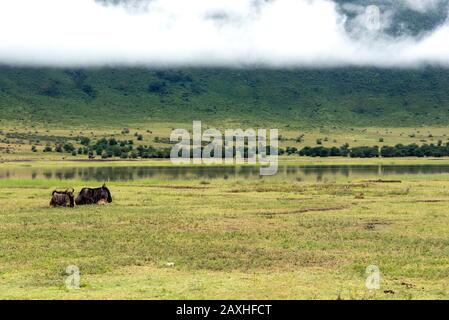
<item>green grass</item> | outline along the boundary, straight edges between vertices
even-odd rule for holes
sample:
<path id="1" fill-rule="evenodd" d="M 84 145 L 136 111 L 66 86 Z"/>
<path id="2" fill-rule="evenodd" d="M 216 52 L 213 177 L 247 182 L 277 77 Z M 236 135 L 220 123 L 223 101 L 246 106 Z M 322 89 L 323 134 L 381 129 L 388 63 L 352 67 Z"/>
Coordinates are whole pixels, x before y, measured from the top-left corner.
<path id="1" fill-rule="evenodd" d="M 43 152 L 44 148 L 48 144 L 54 148 L 56 143 L 53 137 L 59 137 L 63 142 L 57 142 L 63 144 L 67 142 L 72 143 L 76 148 L 83 147 L 77 139 L 78 136 L 88 136 L 91 140 L 91 144 L 104 137 L 109 138 L 113 137 L 118 140 L 134 140 L 134 149 L 139 145 L 150 145 L 156 148 L 166 148 L 171 146 L 163 142 L 157 142 L 157 138 L 162 139 L 169 139 L 173 127 L 191 129 L 192 123 L 178 123 L 172 127 L 172 123 L 156 123 L 148 122 L 147 124 L 130 127 L 130 134 L 122 134 L 122 126 L 111 127 L 107 129 L 95 127 L 90 129 L 72 126 L 71 129 L 57 128 L 49 129 L 43 124 L 36 123 L 31 131 L 25 123 L 15 126 L 10 123 L 5 125 L 0 133 L 0 161 L 51 161 L 58 160 L 73 161 L 88 160 L 86 155 L 73 156 L 69 153 Z M 279 129 L 280 138 L 279 147 L 285 149 L 289 147 L 295 147 L 301 149 L 306 146 L 317 147 L 317 140 L 321 140 L 322 146 L 329 147 L 334 146 L 338 147 L 348 143 L 351 147 L 364 146 L 393 146 L 397 144 L 436 144 L 440 142 L 444 144 L 449 143 L 449 132 L 447 127 L 428 127 L 380 128 L 376 127 L 343 129 L 333 128 L 309 129 L 296 129 L 284 127 Z M 28 139 L 7 137 L 12 133 L 26 135 Z M 135 138 L 135 133 L 141 133 L 143 140 L 139 141 Z M 37 152 L 31 152 L 31 146 L 37 147 Z M 297 156 L 292 156 L 290 160 L 299 160 Z M 99 156 L 95 160 L 101 160 Z M 112 160 L 107 163 L 114 163 Z M 150 162 L 159 162 L 155 160 Z"/>
<path id="2" fill-rule="evenodd" d="M 330 128 L 377 127 L 447 126 L 449 122 L 448 112 L 449 102 L 447 69 L 427 68 L 412 70 L 396 70 L 364 68 L 286 70 L 252 69 L 208 69 L 152 70 L 141 68 L 107 68 L 76 70 L 0 67 L 0 93 L 1 127 L 11 122 L 28 126 L 43 125 L 49 128 L 71 126 L 94 129 L 163 123 L 168 127 L 181 123 L 189 123 L 193 120 L 202 120 L 206 125 L 238 127 L 277 127 L 303 130 L 324 127 Z M 149 90 L 153 84 L 159 85 L 158 90 Z"/>
<path id="3" fill-rule="evenodd" d="M 319 166 L 372 165 L 405 165 L 409 166 L 418 165 L 449 165 L 449 158 L 365 158 L 367 159 L 357 158 L 331 157 L 325 158 L 317 158 L 290 156 L 279 156 L 279 165 L 296 166 Z M 0 169 L 8 169 L 33 168 L 37 169 L 68 168 L 82 168 L 89 167 L 93 168 L 100 167 L 170 167 L 172 165 L 169 159 L 132 160 L 118 160 L 110 161 L 102 160 L 92 161 L 86 160 L 82 161 L 78 161 L 66 159 L 67 160 L 49 160 L 23 161 L 19 160 L 15 161 L 6 161 L 0 163 Z M 191 167 L 200 166 L 204 166 L 201 164 L 193 164 L 189 165 L 182 165 Z M 245 163 L 244 166 L 252 166 L 254 165 Z M 217 165 L 220 166 L 233 166 L 233 164 L 227 165 Z M 3 180 L 5 184 L 9 180 Z M 47 179 L 42 183 L 48 183 Z M 218 166 L 216 165 L 207 165 L 210 166 Z M 36 182 L 40 180 L 32 180 Z"/>
<path id="4" fill-rule="evenodd" d="M 277 179 L 263 180 L 149 180 L 109 183 L 115 201 L 112 205 L 66 209 L 49 209 L 50 193 L 56 188 L 96 186 L 94 181 L 7 179 L 0 180 L 0 298 L 63 299 L 91 298 L 218 299 L 338 299 L 448 299 L 448 229 L 449 175 L 390 177 L 402 180 L 400 184 L 369 183 L 359 180 L 316 183 Z M 136 131 L 143 135 L 142 145 L 155 145 L 155 137 L 168 137 L 172 128 L 191 128 L 191 120 L 202 120 L 205 127 L 231 128 L 250 127 L 280 128 L 281 147 L 314 145 L 322 138 L 324 146 L 393 145 L 397 143 L 435 143 L 448 141 L 449 80 L 446 70 L 433 68 L 413 70 L 352 69 L 308 70 L 183 69 L 167 75 L 144 69 L 90 69 L 75 73 L 69 70 L 0 67 L 0 139 L 4 140 L 9 131 L 49 137 L 40 141 L 0 141 L 0 169 L 105 166 L 144 166 L 169 165 L 169 161 L 86 161 L 86 157 L 41 152 L 46 143 L 58 136 L 72 142 L 75 136 L 133 138 Z M 293 156 L 283 157 L 281 162 L 296 165 L 363 164 L 448 164 L 448 159 L 310 159 Z M 382 290 L 369 292 L 365 287 L 365 267 L 378 264 L 382 273 Z M 64 288 L 65 268 L 74 264 L 81 268 L 82 288 L 74 291 Z M 165 81 L 163 93 L 148 92 L 149 85 Z M 120 133 L 125 126 L 130 128 L 130 135 Z M 37 145 L 39 152 L 31 153 L 32 144 Z M 295 142 L 304 133 L 304 142 Z"/>
<path id="5" fill-rule="evenodd" d="M 401 184 L 382 184 L 357 181 L 338 181 L 334 183 L 310 183 L 279 179 L 265 180 L 181 180 L 177 181 L 149 180 L 109 184 L 115 200 L 110 206 L 79 207 L 72 209 L 54 209 L 48 207 L 49 195 L 54 188 L 72 186 L 79 190 L 83 185 L 96 186 L 94 182 L 47 180 L 0 180 L 0 298 L 57 299 L 101 298 L 186 299 L 297 299 L 338 299 L 447 299 L 449 254 L 447 236 L 448 175 L 432 176 L 400 176 Z M 382 274 L 382 289 L 377 291 L 365 290 L 365 268 L 372 264 L 380 266 Z M 69 290 L 64 287 L 65 267 L 75 264 L 81 268 L 81 290 Z M 393 290 L 395 294 L 384 294 L 385 290 Z"/>

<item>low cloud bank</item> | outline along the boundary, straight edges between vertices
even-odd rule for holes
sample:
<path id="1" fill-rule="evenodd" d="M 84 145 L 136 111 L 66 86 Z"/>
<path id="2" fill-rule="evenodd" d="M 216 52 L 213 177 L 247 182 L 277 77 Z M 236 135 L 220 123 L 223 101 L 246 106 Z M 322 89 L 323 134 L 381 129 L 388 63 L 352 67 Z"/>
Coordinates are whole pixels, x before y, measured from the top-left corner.
<path id="1" fill-rule="evenodd" d="M 412 67 L 424 64 L 434 64 L 449 66 L 449 23 L 444 23 L 430 32 L 414 36 L 405 33 L 398 36 L 389 35 L 383 31 L 392 23 L 397 5 L 379 6 L 345 3 L 346 9 L 342 10 L 342 1 L 318 0 L 179 0 L 119 1 L 114 5 L 101 0 L 0 0 L 0 64 L 42 66 L 93 66 L 112 65 L 185 66 L 247 66 L 262 65 L 272 67 L 320 67 L 353 66 Z M 425 12 L 437 8 L 447 10 L 447 2 L 443 0 L 400 0 L 401 4 L 417 12 Z"/>

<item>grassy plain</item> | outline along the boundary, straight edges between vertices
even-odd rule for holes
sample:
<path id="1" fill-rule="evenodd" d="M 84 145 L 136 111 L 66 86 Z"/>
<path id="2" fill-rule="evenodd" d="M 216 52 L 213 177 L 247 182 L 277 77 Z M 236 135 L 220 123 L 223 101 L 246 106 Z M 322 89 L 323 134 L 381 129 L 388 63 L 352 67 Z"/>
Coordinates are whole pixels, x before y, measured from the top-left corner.
<path id="1" fill-rule="evenodd" d="M 67 209 L 49 209 L 50 192 L 55 188 L 97 186 L 99 182 L 74 180 L 32 180 L 27 176 L 0 180 L 0 298 L 53 299 L 105 298 L 184 299 L 406 299 L 449 298 L 449 266 L 448 231 L 449 175 L 400 176 L 401 183 L 371 183 L 362 178 L 332 182 L 303 182 L 293 179 L 163 180 L 157 179 L 109 183 L 114 199 L 113 205 Z M 73 130 L 50 126 L 28 127 L 22 124 L 3 124 L 0 136 L 0 169 L 30 168 L 45 169 L 68 167 L 170 166 L 169 160 L 109 161 L 101 160 L 87 161 L 87 156 L 41 152 L 46 144 L 54 145 L 56 138 L 79 146 L 76 136 L 88 136 L 93 141 L 102 137 L 114 137 L 119 140 L 132 139 L 138 144 L 163 147 L 168 145 L 154 140 L 168 137 L 172 128 L 191 128 L 191 123 L 156 123 L 129 126 L 130 134 L 123 134 L 118 126 L 91 129 L 80 126 Z M 280 129 L 282 147 L 316 146 L 318 138 L 324 146 L 393 145 L 397 144 L 446 142 L 448 131 L 446 127 L 388 129 L 382 128 L 311 129 L 302 131 L 286 127 Z M 294 156 L 283 156 L 280 163 L 292 165 L 400 164 L 404 165 L 449 164 L 449 159 L 349 159 L 339 158 L 313 159 Z M 370 291 L 365 288 L 366 268 L 370 265 L 378 265 L 382 273 L 381 290 Z M 65 287 L 65 267 L 76 264 L 81 270 L 81 289 L 71 291 Z M 29 139 L 9 139 L 7 133 L 19 133 Z M 143 139 L 137 142 L 135 133 L 141 134 Z M 37 146 L 38 152 L 31 152 L 31 145 Z"/>
<path id="2" fill-rule="evenodd" d="M 192 129 L 192 123 L 149 123 L 128 127 L 129 134 L 122 134 L 122 128 L 115 126 L 104 128 L 97 128 L 93 130 L 86 127 L 79 127 L 75 129 L 68 129 L 39 127 L 31 128 L 24 125 L 5 125 L 0 128 L 0 162 L 5 161 L 30 160 L 36 161 L 71 160 L 87 160 L 87 155 L 79 155 L 73 156 L 69 153 L 58 153 L 54 151 L 55 144 L 72 143 L 76 148 L 83 147 L 77 138 L 81 136 L 89 138 L 93 142 L 104 137 L 120 140 L 133 140 L 135 148 L 139 145 L 148 145 L 158 148 L 170 147 L 167 141 L 173 128 Z M 279 144 L 280 148 L 294 147 L 301 149 L 307 146 L 316 147 L 319 140 L 324 147 L 341 146 L 348 143 L 351 147 L 362 146 L 393 146 L 397 144 L 436 144 L 440 142 L 444 144 L 449 143 L 449 129 L 445 127 L 433 127 L 381 128 L 377 127 L 344 129 L 323 128 L 319 129 L 297 130 L 288 127 L 280 128 L 274 125 L 270 128 L 278 129 L 281 137 Z M 233 129 L 238 127 L 227 126 L 216 126 L 222 133 L 226 129 Z M 53 147 L 53 152 L 42 152 L 47 144 Z M 204 122 L 203 130 L 214 127 Z M 17 138 L 10 138 L 9 134 L 18 134 Z M 143 140 L 137 140 L 136 135 L 141 135 Z M 32 146 L 36 147 L 37 152 L 31 152 Z M 251 126 L 242 126 L 243 129 L 247 129 Z"/>
<path id="3" fill-rule="evenodd" d="M 147 180 L 108 183 L 115 199 L 111 205 L 56 209 L 48 208 L 49 196 L 53 188 L 96 186 L 99 182 L 49 180 L 9 179 L 0 180 L 0 298 L 55 299 L 103 298 L 182 299 L 404 299 L 449 299 L 449 248 L 448 231 L 449 175 L 392 176 L 403 183 L 378 183 L 346 179 L 330 183 L 299 182 L 294 179 L 162 180 Z M 365 287 L 365 268 L 370 265 L 378 265 L 382 273 L 381 290 L 368 291 Z M 65 287 L 65 267 L 76 264 L 81 270 L 81 288 L 73 291 Z M 65 162 L 48 162 L 32 163 L 2 163 L 2 167 L 25 165 L 58 167 Z"/>
<path id="4" fill-rule="evenodd" d="M 449 247 L 448 232 L 449 174 L 394 177 L 402 183 L 375 183 L 356 178 L 316 183 L 293 179 L 161 180 L 157 179 L 109 183 L 114 199 L 112 205 L 51 210 L 48 205 L 51 191 L 56 188 L 96 186 L 94 181 L 39 179 L 16 177 L 0 179 L 0 298 L 54 299 L 105 298 L 182 299 L 408 299 L 449 299 Z M 45 147 L 68 142 L 80 147 L 78 137 L 88 137 L 93 142 L 103 137 L 134 141 L 136 145 L 165 147 L 172 128 L 191 129 L 192 120 L 203 120 L 203 128 L 277 128 L 281 136 L 280 147 L 331 146 L 376 146 L 402 144 L 447 143 L 449 138 L 448 124 L 449 84 L 446 70 L 430 68 L 408 71 L 365 69 L 307 70 L 300 71 L 199 69 L 173 70 L 121 69 L 76 70 L 0 67 L 0 169 L 120 166 L 152 166 L 169 165 L 168 160 L 122 161 L 87 160 L 87 156 L 43 151 Z M 310 159 L 291 156 L 282 158 L 282 162 L 293 165 L 366 164 L 449 164 L 449 159 Z M 69 291 L 64 284 L 67 265 L 77 265 L 81 271 L 81 289 Z M 381 290 L 369 291 L 365 287 L 368 265 L 378 265 L 382 273 Z M 130 129 L 128 134 L 121 133 L 124 127 Z"/>

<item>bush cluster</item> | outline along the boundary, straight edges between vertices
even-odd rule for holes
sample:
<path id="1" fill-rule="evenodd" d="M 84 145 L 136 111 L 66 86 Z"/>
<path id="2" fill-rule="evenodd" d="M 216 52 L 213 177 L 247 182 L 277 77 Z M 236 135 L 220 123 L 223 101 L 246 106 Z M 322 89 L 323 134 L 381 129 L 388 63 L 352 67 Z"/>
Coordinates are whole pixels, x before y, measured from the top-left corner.
<path id="1" fill-rule="evenodd" d="M 347 144 L 340 147 L 326 147 L 322 146 L 316 147 L 306 147 L 295 153 L 295 148 L 287 147 L 287 149 L 281 151 L 281 154 L 297 154 L 301 156 L 316 157 L 341 157 L 364 158 L 371 158 L 382 157 L 386 158 L 409 157 L 444 157 L 449 156 L 449 143 L 444 145 L 441 141 L 437 144 L 425 144 L 421 146 L 414 144 L 407 145 L 399 144 L 392 146 L 384 146 L 380 148 L 377 146 L 362 146 L 350 148 Z"/>

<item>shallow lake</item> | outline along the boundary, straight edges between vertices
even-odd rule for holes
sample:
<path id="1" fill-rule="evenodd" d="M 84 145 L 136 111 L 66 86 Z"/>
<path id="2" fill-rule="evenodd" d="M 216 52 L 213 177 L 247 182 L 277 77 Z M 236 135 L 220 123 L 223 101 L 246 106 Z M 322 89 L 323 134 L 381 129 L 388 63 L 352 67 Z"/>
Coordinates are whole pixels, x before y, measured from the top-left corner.
<path id="1" fill-rule="evenodd" d="M 150 179 L 166 179 L 170 180 L 185 179 L 260 179 L 260 172 L 258 167 L 244 166 L 237 167 L 225 166 L 180 167 L 176 166 L 169 167 L 141 166 L 137 167 L 106 166 L 102 167 L 39 168 L 25 167 L 0 168 L 0 179 L 58 179 L 62 180 L 73 179 L 103 181 L 128 181 Z M 430 174 L 438 174 L 449 173 L 449 165 L 355 165 L 301 166 L 284 165 L 280 167 L 276 178 L 294 179 L 300 181 L 334 181 L 341 178 L 354 179 L 364 179 L 387 178 L 388 176 Z M 268 180 L 273 177 L 263 177 Z"/>

